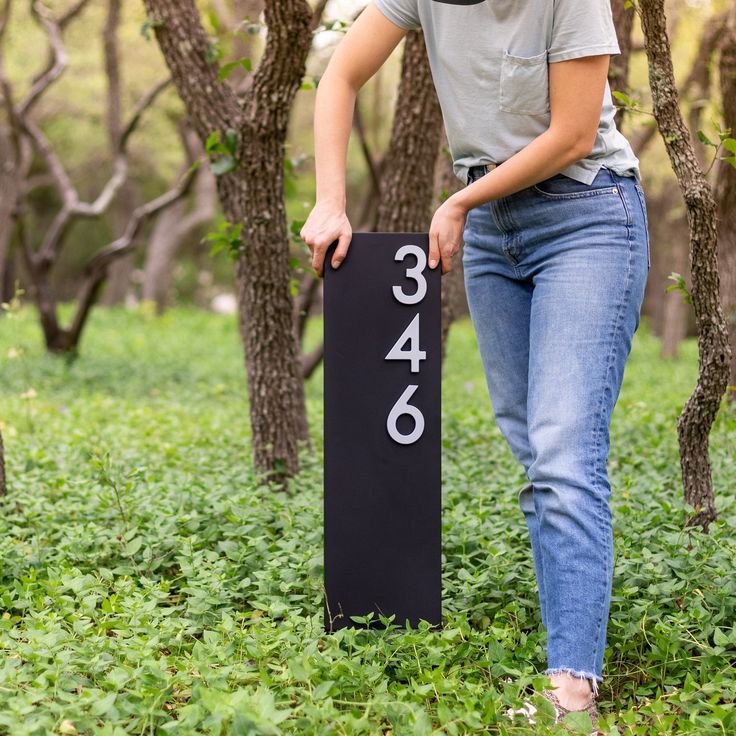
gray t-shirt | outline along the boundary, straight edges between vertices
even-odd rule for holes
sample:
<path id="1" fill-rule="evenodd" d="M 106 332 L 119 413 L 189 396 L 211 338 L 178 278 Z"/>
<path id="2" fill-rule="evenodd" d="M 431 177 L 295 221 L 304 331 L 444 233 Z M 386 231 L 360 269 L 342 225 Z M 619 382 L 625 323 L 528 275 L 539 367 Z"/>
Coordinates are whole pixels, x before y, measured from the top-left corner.
<path id="1" fill-rule="evenodd" d="M 589 55 L 620 53 L 609 0 L 372 0 L 378 8 L 390 21 L 405 29 L 423 29 L 429 64 L 442 111 L 455 174 L 465 184 L 469 166 L 491 162 L 500 163 L 512 156 L 549 127 L 550 119 L 548 64 Z M 618 130 L 614 119 L 615 111 L 609 86 L 606 82 L 598 131 L 591 154 L 562 170 L 564 174 L 587 184 L 591 183 L 603 164 L 618 173 L 640 179 L 639 162 L 628 141 Z"/>

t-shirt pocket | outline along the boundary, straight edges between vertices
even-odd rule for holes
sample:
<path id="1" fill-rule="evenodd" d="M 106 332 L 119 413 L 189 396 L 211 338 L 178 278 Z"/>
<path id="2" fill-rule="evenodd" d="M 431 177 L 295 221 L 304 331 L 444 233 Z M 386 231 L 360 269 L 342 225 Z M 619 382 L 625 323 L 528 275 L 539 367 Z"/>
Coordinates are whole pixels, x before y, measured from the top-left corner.
<path id="1" fill-rule="evenodd" d="M 523 57 L 510 54 L 508 50 L 504 49 L 500 77 L 499 100 L 499 107 L 502 111 L 516 114 L 541 115 L 549 112 L 549 86 L 548 75 L 547 50 L 539 54 L 529 57 Z"/>

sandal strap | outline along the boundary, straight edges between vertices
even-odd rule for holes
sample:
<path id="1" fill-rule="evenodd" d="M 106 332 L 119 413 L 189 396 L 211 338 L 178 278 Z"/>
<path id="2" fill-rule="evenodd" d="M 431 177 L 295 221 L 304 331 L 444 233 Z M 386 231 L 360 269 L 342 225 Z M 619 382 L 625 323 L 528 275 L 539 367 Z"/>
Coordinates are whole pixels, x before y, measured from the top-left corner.
<path id="1" fill-rule="evenodd" d="M 576 712 L 585 711 L 590 715 L 594 728 L 596 728 L 599 714 L 596 707 L 594 694 L 592 694 L 584 707 L 579 709 L 568 709 L 561 704 L 557 695 L 554 691 L 548 689 L 544 689 L 543 694 L 552 704 L 557 712 L 557 721 L 561 720 L 564 716 L 571 712 Z"/>

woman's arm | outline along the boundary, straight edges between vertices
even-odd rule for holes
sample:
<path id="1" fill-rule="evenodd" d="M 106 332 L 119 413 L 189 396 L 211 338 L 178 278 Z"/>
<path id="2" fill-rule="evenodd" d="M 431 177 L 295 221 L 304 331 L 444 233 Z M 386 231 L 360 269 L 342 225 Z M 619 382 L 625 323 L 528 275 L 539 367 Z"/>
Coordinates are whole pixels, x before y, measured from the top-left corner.
<path id="1" fill-rule="evenodd" d="M 599 123 L 610 55 L 597 55 L 549 64 L 550 124 L 546 131 L 505 162 L 456 194 L 457 200 L 468 210 L 490 200 L 506 196 L 552 176 L 569 165 L 589 155 L 593 147 Z"/>
<path id="2" fill-rule="evenodd" d="M 332 259 L 332 267 L 336 267 L 344 260 L 352 235 L 352 230 L 345 212 L 345 181 L 347 149 L 357 92 L 377 71 L 407 32 L 387 19 L 374 5 L 369 4 L 352 25 L 335 49 L 317 87 L 314 118 L 314 135 L 316 178 L 316 203 L 299 233 L 312 252 L 312 265 L 319 276 L 323 276 L 325 251 L 335 240 L 339 241 Z"/>
<path id="3" fill-rule="evenodd" d="M 599 124 L 610 54 L 578 58 L 549 64 L 550 125 L 547 130 L 506 161 L 450 197 L 436 210 L 430 230 L 430 253 L 429 264 L 433 269 L 441 259 L 443 273 L 450 270 L 452 257 L 459 249 L 462 242 L 465 218 L 469 210 L 485 202 L 506 196 L 552 176 L 591 152 Z"/>

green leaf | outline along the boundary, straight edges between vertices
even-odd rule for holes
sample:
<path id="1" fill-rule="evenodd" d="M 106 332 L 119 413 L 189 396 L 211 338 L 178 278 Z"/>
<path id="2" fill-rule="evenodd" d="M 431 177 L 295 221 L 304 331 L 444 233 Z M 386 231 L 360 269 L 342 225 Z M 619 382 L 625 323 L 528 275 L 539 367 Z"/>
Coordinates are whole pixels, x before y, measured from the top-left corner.
<path id="1" fill-rule="evenodd" d="M 90 707 L 90 712 L 92 715 L 99 716 L 105 715 L 113 706 L 117 697 L 117 693 L 113 692 L 104 697 L 96 700 Z"/>
<path id="2" fill-rule="evenodd" d="M 229 128 L 225 132 L 225 146 L 228 152 L 234 157 L 237 149 L 239 137 L 238 133 L 235 129 Z"/>
<path id="3" fill-rule="evenodd" d="M 327 680 L 320 683 L 315 687 L 312 696 L 314 700 L 321 700 L 325 698 L 329 695 L 331 689 L 335 682 L 334 680 Z"/>
<path id="4" fill-rule="evenodd" d="M 221 27 L 219 18 L 217 14 L 214 10 L 210 9 L 207 13 L 207 17 L 214 32 L 217 34 L 221 33 Z"/>
<path id="5" fill-rule="evenodd" d="M 220 130 L 214 130 L 208 137 L 205 143 L 205 150 L 208 154 L 217 151 L 217 146 L 220 145 L 220 140 L 221 134 Z"/>
<path id="6" fill-rule="evenodd" d="M 227 79 L 235 68 L 242 67 L 248 71 L 252 71 L 252 63 L 250 58 L 245 57 L 225 64 L 219 69 L 218 76 L 221 80 Z"/>
<path id="7" fill-rule="evenodd" d="M 126 548 L 127 553 L 132 556 L 136 554 L 140 549 L 143 543 L 142 537 L 138 536 L 127 543 Z"/>
<path id="8" fill-rule="evenodd" d="M 219 225 L 217 229 L 206 234 L 201 240 L 215 243 L 210 250 L 210 256 L 215 255 L 221 251 L 226 250 L 231 258 L 237 258 L 243 245 L 243 242 L 240 237 L 243 225 L 243 222 L 232 225 L 226 221 L 222 221 Z"/>
<path id="9" fill-rule="evenodd" d="M 702 130 L 698 130 L 697 135 L 699 139 L 704 145 L 714 146 L 717 145 L 713 143 Z"/>
<path id="10" fill-rule="evenodd" d="M 730 642 L 729 637 L 717 626 L 714 631 L 714 643 L 718 646 L 728 646 Z"/>
<path id="11" fill-rule="evenodd" d="M 592 727 L 592 720 L 589 714 L 584 711 L 571 711 L 564 716 L 560 722 L 566 726 L 575 734 L 585 735 L 586 736 L 591 733 Z"/>
<path id="12" fill-rule="evenodd" d="M 150 30 L 164 25 L 164 21 L 158 19 L 152 16 L 148 16 L 141 26 L 140 31 L 140 35 L 147 41 L 151 39 Z"/>
<path id="13" fill-rule="evenodd" d="M 231 155 L 226 155 L 220 157 L 210 164 L 210 168 L 213 174 L 220 176 L 232 172 L 237 166 L 235 159 Z"/>
<path id="14" fill-rule="evenodd" d="M 208 63 L 215 63 L 219 61 L 223 55 L 223 51 L 219 39 L 211 39 L 208 45 L 206 53 L 206 59 Z"/>

